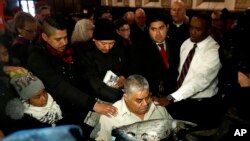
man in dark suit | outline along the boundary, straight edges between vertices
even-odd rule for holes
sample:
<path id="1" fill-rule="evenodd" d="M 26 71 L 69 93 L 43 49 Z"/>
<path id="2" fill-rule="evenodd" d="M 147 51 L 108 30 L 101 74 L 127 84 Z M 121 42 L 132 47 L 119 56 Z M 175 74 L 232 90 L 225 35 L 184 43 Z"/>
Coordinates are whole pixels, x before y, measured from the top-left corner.
<path id="1" fill-rule="evenodd" d="M 147 20 L 148 36 L 141 42 L 135 45 L 135 49 L 133 52 L 133 59 L 131 68 L 133 73 L 137 73 L 142 75 L 146 77 L 149 82 L 151 92 L 156 96 L 160 96 L 167 95 L 175 90 L 176 81 L 178 74 L 177 70 L 179 62 L 179 48 L 175 46 L 175 42 L 167 37 L 168 25 L 167 20 L 165 16 L 160 14 L 155 14 L 151 17 L 149 16 Z"/>
<path id="2" fill-rule="evenodd" d="M 145 11 L 141 8 L 137 8 L 139 9 L 136 9 L 135 14 L 135 20 L 134 24 L 131 25 L 131 37 L 130 35 L 132 43 L 137 43 L 145 38 L 145 37 L 147 33 L 145 32 L 146 24 L 146 15 Z"/>
<path id="3" fill-rule="evenodd" d="M 169 24 L 169 28 L 168 33 L 167 33 L 169 37 L 174 39 L 177 40 L 178 47 L 180 48 L 182 43 L 189 37 L 189 22 L 188 18 L 186 14 L 186 10 L 185 5 L 183 1 L 175 1 L 171 3 L 170 13 L 171 17 L 171 22 Z M 188 21 L 185 21 L 186 20 Z"/>

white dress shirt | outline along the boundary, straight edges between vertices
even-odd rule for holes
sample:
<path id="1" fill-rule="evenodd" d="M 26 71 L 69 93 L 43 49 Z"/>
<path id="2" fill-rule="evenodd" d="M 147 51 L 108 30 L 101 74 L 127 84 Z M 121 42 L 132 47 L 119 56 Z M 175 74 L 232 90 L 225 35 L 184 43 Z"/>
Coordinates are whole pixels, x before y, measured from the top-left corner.
<path id="1" fill-rule="evenodd" d="M 191 98 L 208 98 L 213 96 L 217 94 L 218 88 L 217 86 L 218 82 L 218 73 L 221 67 L 221 65 L 219 57 L 219 46 L 217 42 L 210 36 L 207 37 L 207 38 L 197 44 L 194 55 L 187 74 L 181 86 L 178 90 L 171 94 L 174 98 L 175 102 L 180 101 L 184 99 Z M 191 42 L 190 38 L 189 38 L 182 44 L 180 52 L 180 60 L 179 73 L 181 72 L 182 68 L 182 67 L 189 52 L 193 47 L 194 43 L 195 42 Z"/>
<path id="2" fill-rule="evenodd" d="M 94 139 L 98 141 L 98 140 L 111 141 L 111 132 L 113 127 L 117 127 L 125 125 L 128 125 L 137 122 L 142 121 L 140 118 L 131 112 L 130 112 L 125 103 L 124 99 L 122 97 L 122 99 L 114 103 L 113 106 L 115 106 L 118 110 L 118 115 L 114 117 L 109 118 L 109 117 L 102 115 L 101 116 L 99 122 L 100 126 L 100 130 L 97 134 L 97 137 Z M 165 107 L 159 106 L 157 106 L 152 102 L 147 113 L 145 114 L 144 119 L 144 120 L 159 119 L 172 119 L 171 115 L 167 112 Z"/>
<path id="3" fill-rule="evenodd" d="M 159 44 L 163 44 L 164 45 L 164 49 L 166 52 L 166 42 L 165 41 L 161 43 L 156 43 L 158 50 L 161 51 L 161 49 L 159 45 Z"/>

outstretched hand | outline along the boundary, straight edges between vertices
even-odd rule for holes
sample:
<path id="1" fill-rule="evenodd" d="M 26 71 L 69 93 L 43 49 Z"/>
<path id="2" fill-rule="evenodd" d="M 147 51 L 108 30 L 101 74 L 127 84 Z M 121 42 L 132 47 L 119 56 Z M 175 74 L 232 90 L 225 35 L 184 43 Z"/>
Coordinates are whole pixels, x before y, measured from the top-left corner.
<path id="1" fill-rule="evenodd" d="M 109 117 L 114 116 L 116 116 L 118 112 L 117 113 L 117 108 L 113 106 L 110 104 L 103 103 L 97 102 L 96 102 L 94 106 L 93 110 L 98 113 L 101 114 L 105 115 Z"/>
<path id="2" fill-rule="evenodd" d="M 166 97 L 154 97 L 156 96 L 152 97 L 152 99 L 155 105 L 165 106 L 169 106 L 167 105 L 171 104 L 171 100 L 170 102 Z"/>

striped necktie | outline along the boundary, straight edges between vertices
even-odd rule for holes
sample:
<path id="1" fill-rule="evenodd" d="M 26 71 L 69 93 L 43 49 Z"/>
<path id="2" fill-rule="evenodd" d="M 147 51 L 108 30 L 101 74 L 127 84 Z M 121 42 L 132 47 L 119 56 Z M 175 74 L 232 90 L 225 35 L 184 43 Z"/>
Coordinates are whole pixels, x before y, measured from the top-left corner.
<path id="1" fill-rule="evenodd" d="M 190 64 L 194 55 L 195 51 L 195 49 L 197 46 L 196 42 L 191 50 L 190 50 L 188 55 L 182 67 L 182 68 L 179 78 L 177 82 L 177 89 L 181 86 L 185 78 L 187 73 L 190 66 Z"/>

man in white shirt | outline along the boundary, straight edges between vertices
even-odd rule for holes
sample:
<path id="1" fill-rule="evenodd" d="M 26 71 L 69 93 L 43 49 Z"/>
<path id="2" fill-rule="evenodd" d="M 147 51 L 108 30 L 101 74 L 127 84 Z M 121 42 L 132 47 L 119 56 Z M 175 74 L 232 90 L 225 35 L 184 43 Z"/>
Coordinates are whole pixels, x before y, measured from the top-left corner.
<path id="1" fill-rule="evenodd" d="M 176 119 L 191 121 L 197 123 L 201 126 L 207 127 L 213 124 L 208 124 L 207 120 L 211 120 L 209 123 L 218 121 L 220 113 L 220 106 L 218 106 L 219 101 L 219 96 L 220 95 L 216 96 L 218 89 L 217 85 L 218 83 L 218 74 L 221 67 L 219 56 L 219 46 L 217 42 L 209 35 L 209 31 L 211 24 L 211 18 L 208 14 L 202 13 L 193 16 L 190 23 L 190 38 L 185 41 L 182 45 L 180 51 L 180 55 L 179 76 L 177 81 L 180 85 L 176 91 L 165 98 L 159 99 L 154 99 L 161 105 L 167 106 L 169 113 Z M 195 52 L 192 59 L 186 74 L 183 78 L 182 74 L 183 70 L 186 66 L 185 65 L 186 59 L 194 46 L 196 43 Z M 183 81 L 179 83 L 181 78 Z"/>
<path id="2" fill-rule="evenodd" d="M 147 81 L 143 76 L 139 75 L 132 75 L 127 78 L 127 79 L 124 85 L 124 94 L 122 99 L 118 101 L 113 104 L 118 110 L 118 115 L 114 117 L 108 118 L 110 117 L 101 116 L 99 122 L 100 129 L 95 138 L 96 140 L 101 141 L 111 141 L 112 137 L 111 135 L 112 129 L 112 128 L 130 124 L 137 122 L 142 121 L 153 119 L 173 119 L 163 106 L 156 106 L 151 100 L 151 96 L 149 90 L 149 85 Z"/>

